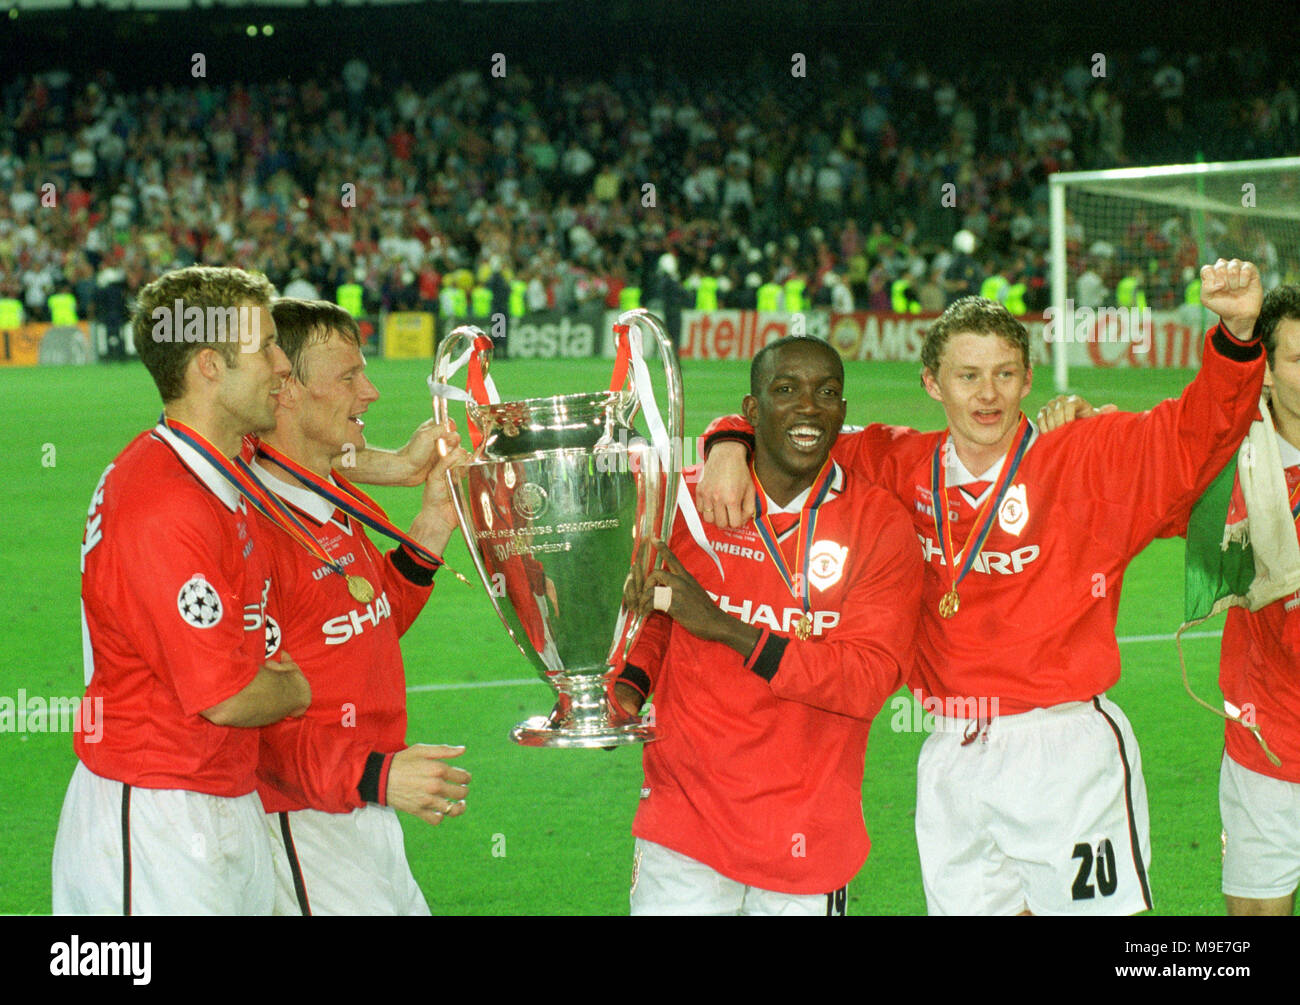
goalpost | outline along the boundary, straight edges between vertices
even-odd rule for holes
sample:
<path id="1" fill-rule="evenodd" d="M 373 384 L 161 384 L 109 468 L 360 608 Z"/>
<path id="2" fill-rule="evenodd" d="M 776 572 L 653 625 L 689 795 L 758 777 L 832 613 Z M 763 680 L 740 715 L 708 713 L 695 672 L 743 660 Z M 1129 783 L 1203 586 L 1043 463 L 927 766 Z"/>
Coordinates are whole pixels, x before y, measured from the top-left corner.
<path id="1" fill-rule="evenodd" d="M 1300 283 L 1300 157 L 1261 160 L 1144 167 L 1050 175 L 1051 305 L 1044 336 L 1051 342 L 1057 392 L 1068 390 L 1070 367 L 1098 358 L 1098 342 L 1128 343 L 1128 352 L 1155 352 L 1151 365 L 1195 365 L 1195 359 L 1185 361 L 1168 345 L 1153 344 L 1178 332 L 1198 338 L 1208 324 L 1197 298 L 1200 265 L 1222 257 L 1247 259 L 1258 264 L 1266 291 L 1281 283 Z"/>

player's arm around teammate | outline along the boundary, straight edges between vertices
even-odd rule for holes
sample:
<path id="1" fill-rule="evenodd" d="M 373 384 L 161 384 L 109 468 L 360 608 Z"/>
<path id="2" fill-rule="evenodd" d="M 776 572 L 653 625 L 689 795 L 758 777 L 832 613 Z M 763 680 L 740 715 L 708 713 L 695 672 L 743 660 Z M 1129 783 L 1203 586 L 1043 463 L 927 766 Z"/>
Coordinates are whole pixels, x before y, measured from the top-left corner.
<path id="1" fill-rule="evenodd" d="M 974 298 L 954 304 L 929 330 L 923 353 L 925 390 L 943 405 L 949 428 L 943 433 L 911 434 L 883 466 L 891 486 L 913 509 L 916 531 L 928 549 L 925 597 L 917 648 L 917 678 L 923 693 L 965 710 L 983 698 L 999 718 L 991 727 L 983 713 L 959 711 L 926 741 L 918 770 L 917 839 L 931 913 L 1124 913 L 1150 907 L 1145 791 L 1136 741 L 1118 709 L 1103 696 L 1119 677 L 1119 657 L 1113 636 L 1120 578 L 1129 561 L 1155 535 L 1168 532 L 1168 515 L 1202 492 L 1234 450 L 1254 413 L 1263 359 L 1252 337 L 1260 280 L 1248 263 L 1221 261 L 1203 270 L 1203 298 L 1222 319 L 1207 338 L 1205 364 L 1183 395 L 1139 416 L 1111 414 L 1036 442 L 1019 408 L 1031 385 L 1027 332 L 1001 306 Z M 945 551 L 970 541 L 979 525 L 984 538 L 957 564 Z M 1009 508 L 975 501 L 982 493 L 1008 492 Z M 947 485 L 978 485 L 967 503 L 947 494 Z M 1060 605 L 1061 590 L 1076 591 L 1083 603 Z M 1026 619 L 1013 612 L 1052 611 L 1052 617 Z M 733 463 L 732 484 L 743 485 Z"/>
<path id="2" fill-rule="evenodd" d="M 635 608 L 649 616 L 613 691 L 629 715 L 652 693 L 658 739 L 644 749 L 645 783 L 632 831 L 638 839 L 632 903 L 633 914 L 837 914 L 845 912 L 846 885 L 863 864 L 869 845 L 861 810 L 862 773 L 869 723 L 908 667 L 921 583 L 920 558 L 907 516 L 897 501 L 847 474 L 827 456 L 843 420 L 842 367 L 833 349 L 814 339 L 775 342 L 756 358 L 747 405 L 759 427 L 754 473 L 765 489 L 761 525 L 711 539 L 726 575 L 693 543 L 680 517 L 661 568 L 629 586 Z"/>

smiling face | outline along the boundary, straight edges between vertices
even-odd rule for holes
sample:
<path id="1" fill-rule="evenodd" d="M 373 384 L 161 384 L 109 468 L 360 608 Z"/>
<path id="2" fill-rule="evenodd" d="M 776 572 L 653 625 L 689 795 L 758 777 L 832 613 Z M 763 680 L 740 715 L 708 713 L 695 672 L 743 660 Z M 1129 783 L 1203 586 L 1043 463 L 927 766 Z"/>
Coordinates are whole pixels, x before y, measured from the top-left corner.
<path id="1" fill-rule="evenodd" d="M 843 397 L 843 367 L 834 348 L 805 339 L 780 345 L 761 360 L 756 379 L 757 393 L 745 397 L 742 410 L 755 431 L 755 470 L 766 491 L 780 504 L 784 504 L 809 485 L 824 464 L 844 422 L 847 407 Z"/>
<path id="2" fill-rule="evenodd" d="M 921 377 L 926 391 L 943 405 L 958 456 L 972 473 L 978 475 L 998 460 L 1008 449 L 1020 419 L 1020 403 L 1031 391 L 1032 372 L 1024 363 L 1021 349 L 1000 335 L 957 332 L 949 336 L 941 354 L 936 372 L 927 366 Z"/>
<path id="3" fill-rule="evenodd" d="M 314 468 L 324 459 L 326 472 L 331 458 L 342 452 L 348 443 L 358 452 L 366 447 L 361 416 L 380 395 L 365 373 L 365 361 L 358 346 L 332 331 L 326 340 L 309 344 L 302 349 L 302 369 L 306 376 L 303 382 L 293 377 L 300 443 L 311 450 L 312 458 L 298 458 Z"/>

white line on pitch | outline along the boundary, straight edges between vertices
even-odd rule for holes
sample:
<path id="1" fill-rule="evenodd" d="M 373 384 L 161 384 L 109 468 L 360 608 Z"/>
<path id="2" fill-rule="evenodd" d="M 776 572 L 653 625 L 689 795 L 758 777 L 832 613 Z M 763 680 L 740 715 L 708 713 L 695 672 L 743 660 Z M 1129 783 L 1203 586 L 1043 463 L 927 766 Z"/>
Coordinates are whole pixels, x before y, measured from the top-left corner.
<path id="1" fill-rule="evenodd" d="M 526 678 L 497 681 L 427 684 L 410 686 L 406 689 L 408 693 L 466 690 L 487 688 L 520 686 L 545 683 L 538 678 Z M 1165 641 L 1173 641 L 1175 636 L 1171 634 L 1154 634 L 1150 635 L 1123 636 L 1116 639 L 1120 644 Z M 1221 637 L 1222 632 L 1188 632 L 1182 638 L 1187 639 L 1204 639 Z"/>
<path id="2" fill-rule="evenodd" d="M 533 678 L 492 681 L 426 684 L 407 686 L 407 693 L 445 691 L 518 686 L 534 684 L 545 684 L 540 678 Z"/>
<path id="3" fill-rule="evenodd" d="M 1142 635 L 1118 637 L 1117 641 L 1121 644 L 1163 641 L 1174 641 L 1176 635 L 1172 634 L 1160 634 Z M 1198 639 L 1219 638 L 1223 635 L 1221 631 L 1214 631 L 1210 632 L 1188 632 L 1181 636 L 1185 639 Z"/>

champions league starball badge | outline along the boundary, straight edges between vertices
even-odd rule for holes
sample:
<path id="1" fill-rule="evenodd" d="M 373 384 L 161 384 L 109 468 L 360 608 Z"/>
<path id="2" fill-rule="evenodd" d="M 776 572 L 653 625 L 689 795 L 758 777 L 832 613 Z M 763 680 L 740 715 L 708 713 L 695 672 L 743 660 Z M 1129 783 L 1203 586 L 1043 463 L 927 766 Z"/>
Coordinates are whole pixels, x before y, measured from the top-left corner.
<path id="1" fill-rule="evenodd" d="M 178 611 L 185 622 L 194 627 L 202 629 L 213 627 L 222 619 L 223 608 L 218 591 L 200 574 L 196 574 L 180 588 L 177 600 Z"/>

